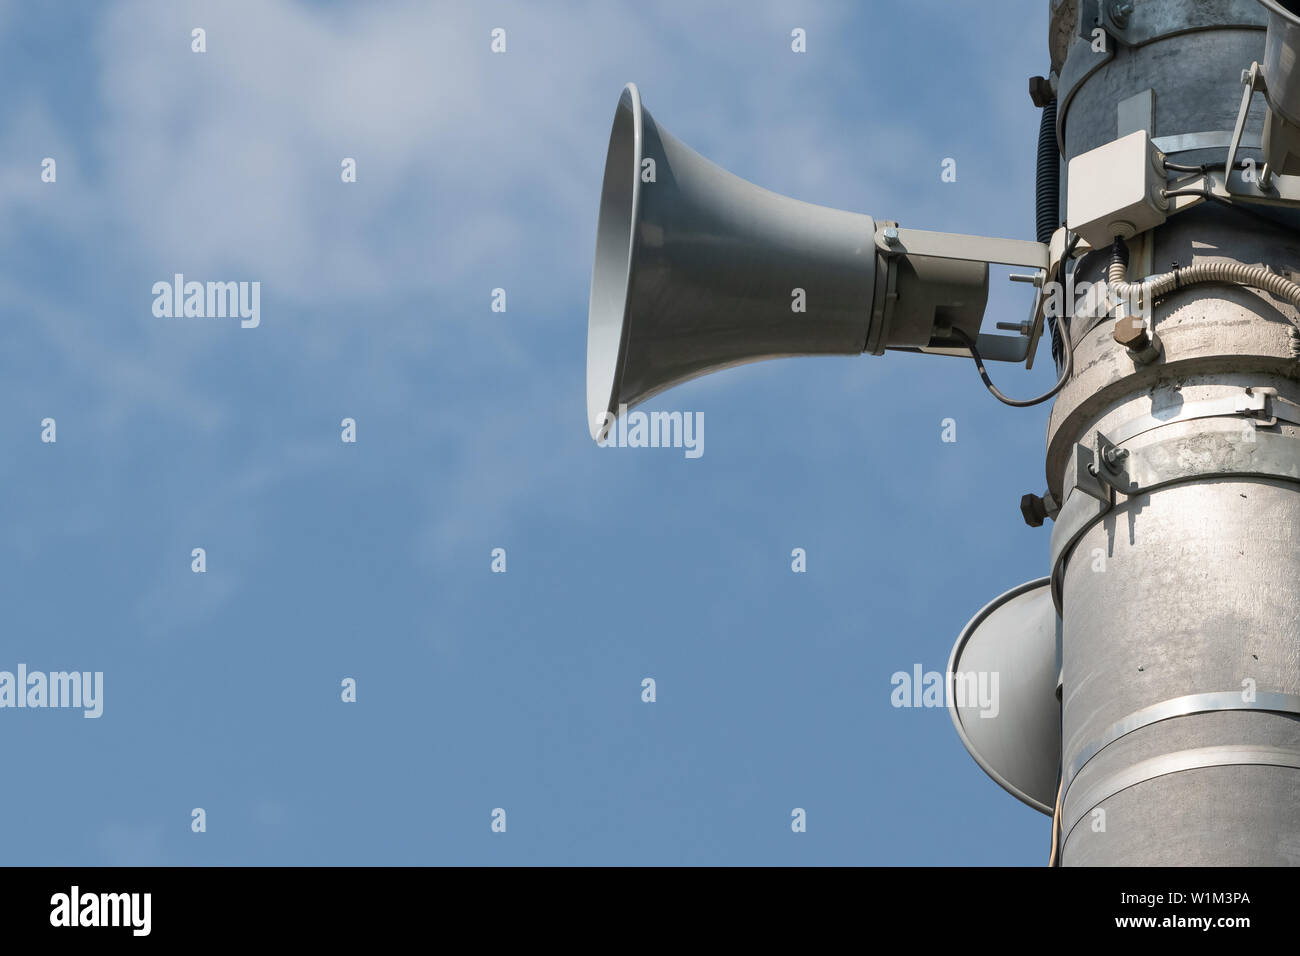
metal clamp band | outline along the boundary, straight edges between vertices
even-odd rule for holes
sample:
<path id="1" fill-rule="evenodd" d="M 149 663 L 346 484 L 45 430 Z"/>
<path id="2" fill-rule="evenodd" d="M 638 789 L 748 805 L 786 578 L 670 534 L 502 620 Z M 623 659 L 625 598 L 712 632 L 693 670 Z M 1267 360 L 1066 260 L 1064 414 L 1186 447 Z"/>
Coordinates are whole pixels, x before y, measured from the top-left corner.
<path id="1" fill-rule="evenodd" d="M 1272 692 L 1257 692 L 1253 701 L 1246 701 L 1240 691 L 1223 691 L 1182 696 L 1157 703 L 1137 711 L 1116 722 L 1099 738 L 1081 749 L 1065 773 L 1063 795 L 1068 795 L 1069 788 L 1087 763 L 1108 746 L 1130 733 L 1147 726 L 1169 719 L 1193 714 L 1226 711 L 1252 710 L 1268 712 L 1300 714 L 1300 695 Z"/>
<path id="2" fill-rule="evenodd" d="M 1187 4 L 1184 0 L 1145 0 L 1134 5 L 1129 14 L 1117 18 L 1109 2 L 1094 6 L 1094 15 L 1080 18 L 1070 49 L 1060 69 L 1058 89 L 1057 140 L 1061 155 L 1066 155 L 1065 131 L 1072 100 L 1090 77 L 1113 59 L 1117 45 L 1139 47 L 1162 39 L 1204 30 L 1246 29 L 1264 31 L 1267 27 L 1267 10 L 1252 0 L 1220 0 L 1214 3 Z M 1094 26 L 1104 29 L 1106 40 L 1098 52 L 1092 42 Z"/>
<path id="3" fill-rule="evenodd" d="M 1063 615 L 1062 580 L 1066 562 L 1078 540 L 1110 511 L 1112 506 L 1110 502 L 1100 500 L 1076 488 L 1067 491 L 1065 501 L 1055 519 L 1051 536 L 1051 592 L 1058 615 Z"/>
<path id="4" fill-rule="evenodd" d="M 884 289 L 883 294 L 876 294 L 867 340 L 864 351 L 874 355 L 883 355 L 885 350 L 883 343 L 888 341 L 888 329 L 892 322 L 894 306 L 898 297 L 897 288 L 897 263 L 895 257 L 889 256 L 877 255 L 875 288 L 879 290 Z"/>
<path id="5" fill-rule="evenodd" d="M 1114 45 L 1106 42 L 1100 51 L 1096 51 L 1091 41 L 1076 35 L 1060 72 L 1058 85 L 1057 146 L 1061 155 L 1066 157 L 1065 130 L 1067 116 L 1074 97 L 1088 79 L 1114 58 Z"/>
<path id="6" fill-rule="evenodd" d="M 1073 472 L 1066 474 L 1065 499 L 1055 521 L 1051 537 L 1052 594 L 1058 613 L 1063 613 L 1062 581 L 1066 562 L 1078 540 L 1114 507 L 1112 488 L 1130 497 L 1149 493 L 1168 485 L 1193 480 L 1230 476 L 1300 482 L 1300 455 L 1297 451 L 1297 438 L 1273 432 L 1261 431 L 1252 434 L 1253 441 L 1236 440 L 1213 432 L 1155 442 L 1131 453 L 1113 473 L 1103 476 L 1107 494 L 1098 498 L 1085 482 L 1080 485 Z M 1082 467 L 1086 455 L 1076 454 L 1077 467 Z M 1078 446 L 1091 456 L 1089 448 Z"/>
<path id="7" fill-rule="evenodd" d="M 1223 131 L 1186 133 L 1152 138 L 1152 145 L 1162 153 L 1169 155 L 1205 149 L 1227 149 L 1232 145 L 1234 132 L 1230 130 Z M 1238 145 L 1243 148 L 1259 149 L 1262 145 L 1262 138 L 1260 134 L 1244 134 Z"/>
<path id="8" fill-rule="evenodd" d="M 1282 748 L 1235 745 L 1205 747 L 1168 753 L 1139 762 L 1116 774 L 1101 781 L 1087 792 L 1081 801 L 1082 811 L 1073 815 L 1062 828 L 1061 845 L 1065 845 L 1075 827 L 1098 805 L 1126 789 L 1162 776 L 1197 769 L 1226 766 L 1272 766 L 1300 770 L 1300 753 Z"/>
<path id="9" fill-rule="evenodd" d="M 1097 467 L 1093 474 L 1102 482 L 1130 498 L 1145 494 L 1169 484 L 1190 479 L 1247 475 L 1300 482 L 1300 454 L 1296 451 L 1300 438 L 1252 429 L 1248 439 L 1219 432 L 1211 432 L 1154 442 L 1130 453 L 1116 452 L 1118 456 L 1109 468 Z M 1098 441 L 1100 449 L 1114 449 L 1114 444 L 1099 434 Z"/>
<path id="10" fill-rule="evenodd" d="M 1140 3 L 1128 5 L 1124 12 L 1120 4 L 1099 3 L 1100 21 L 1111 35 L 1126 46 L 1135 47 L 1187 33 L 1205 30 L 1254 29 L 1265 30 L 1267 22 L 1264 9 L 1249 0 L 1220 0 L 1214 3 L 1187 3 L 1176 0 L 1144 0 Z"/>
<path id="11" fill-rule="evenodd" d="M 1117 446 L 1134 437 L 1167 424 L 1210 417 L 1245 416 L 1265 419 L 1259 424 L 1270 425 L 1281 419 L 1293 424 L 1300 424 L 1300 405 L 1277 396 L 1276 388 L 1245 388 L 1242 394 L 1160 407 L 1107 431 L 1107 438 Z"/>

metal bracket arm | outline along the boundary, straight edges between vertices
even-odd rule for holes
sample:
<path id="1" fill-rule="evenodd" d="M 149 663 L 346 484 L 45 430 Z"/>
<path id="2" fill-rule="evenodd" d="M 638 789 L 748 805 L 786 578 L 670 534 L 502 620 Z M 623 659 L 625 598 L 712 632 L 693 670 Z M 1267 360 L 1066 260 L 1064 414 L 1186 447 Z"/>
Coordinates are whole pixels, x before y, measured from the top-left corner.
<path id="1" fill-rule="evenodd" d="M 1256 62 L 1242 74 L 1243 91 L 1241 104 L 1228 150 L 1226 168 L 1229 172 L 1235 169 L 1237 152 L 1241 145 L 1244 131 L 1252 101 L 1256 92 L 1266 92 L 1265 82 L 1261 70 L 1260 64 Z M 1230 178 L 1227 184 L 1228 191 L 1232 191 Z M 1261 186 L 1267 188 L 1267 181 L 1261 181 Z"/>
<path id="2" fill-rule="evenodd" d="M 914 256 L 1029 267 L 1038 270 L 1036 299 L 1032 309 L 1028 332 L 1013 336 L 979 333 L 975 341 L 982 357 L 991 361 L 1021 362 L 1026 360 L 1037 341 L 1035 327 L 1041 323 L 1038 313 L 1042 296 L 1042 284 L 1046 282 L 1050 261 L 1049 245 L 1035 241 L 996 238 L 901 228 L 893 223 L 879 223 L 875 235 L 875 246 L 881 257 L 887 259 L 904 256 Z M 931 354 L 969 355 L 968 351 L 960 348 L 948 349 L 930 348 Z"/>

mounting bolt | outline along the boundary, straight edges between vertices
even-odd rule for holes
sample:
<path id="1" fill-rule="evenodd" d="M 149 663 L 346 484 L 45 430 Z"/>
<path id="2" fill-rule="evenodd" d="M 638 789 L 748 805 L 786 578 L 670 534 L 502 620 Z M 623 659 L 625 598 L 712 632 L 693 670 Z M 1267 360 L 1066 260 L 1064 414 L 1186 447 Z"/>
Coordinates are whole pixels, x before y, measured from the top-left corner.
<path id="1" fill-rule="evenodd" d="M 1141 352 L 1147 349 L 1151 343 L 1151 338 L 1146 328 L 1144 320 L 1139 316 L 1134 315 L 1122 317 L 1116 321 L 1113 332 L 1113 338 L 1118 344 L 1122 345 L 1131 352 Z"/>
<path id="2" fill-rule="evenodd" d="M 1027 320 L 1022 322 L 1006 322 L 1000 321 L 995 324 L 999 330 L 1012 331 L 1022 336 L 1029 336 L 1032 332 L 1033 327 L 1031 322 Z"/>
<path id="3" fill-rule="evenodd" d="M 1126 449 L 1115 447 L 1106 448 L 1103 454 L 1103 459 L 1108 466 L 1114 469 L 1118 468 L 1120 462 L 1128 457 L 1129 451 Z"/>
<path id="4" fill-rule="evenodd" d="M 1020 504 L 1021 513 L 1027 525 L 1031 527 L 1041 527 L 1048 514 L 1046 503 L 1043 497 L 1030 493 L 1022 496 Z"/>
<path id="5" fill-rule="evenodd" d="M 899 233 L 897 228 L 893 226 L 887 226 L 883 231 L 883 237 L 888 244 L 895 245 L 899 243 Z"/>
<path id="6" fill-rule="evenodd" d="M 1163 354 L 1163 348 L 1160 338 L 1156 333 L 1148 331 L 1142 318 L 1136 315 L 1125 315 L 1117 319 L 1113 332 L 1113 337 L 1117 343 L 1125 346 L 1127 353 L 1136 365 L 1149 365 Z"/>
<path id="7" fill-rule="evenodd" d="M 1029 79 L 1029 95 L 1034 105 L 1039 108 L 1044 107 L 1055 98 L 1049 78 L 1036 76 Z"/>
<path id="8" fill-rule="evenodd" d="M 1110 15 L 1113 22 L 1120 27 L 1125 27 L 1134 11 L 1134 4 L 1129 0 L 1117 0 L 1117 2 L 1112 3 L 1110 7 Z"/>

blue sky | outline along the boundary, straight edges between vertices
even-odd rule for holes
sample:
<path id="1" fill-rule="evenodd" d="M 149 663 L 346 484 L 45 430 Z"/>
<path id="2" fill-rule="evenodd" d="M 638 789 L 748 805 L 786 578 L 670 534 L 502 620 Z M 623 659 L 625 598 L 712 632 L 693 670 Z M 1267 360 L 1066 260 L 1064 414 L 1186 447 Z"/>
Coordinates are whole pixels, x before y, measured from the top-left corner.
<path id="1" fill-rule="evenodd" d="M 993 595 L 1046 572 L 1047 532 L 1021 523 L 1019 495 L 1042 490 L 1046 407 L 1011 410 L 990 399 L 969 362 L 908 354 L 764 362 L 706 377 L 660 395 L 645 407 L 703 412 L 706 451 L 596 448 L 587 434 L 584 393 L 587 298 L 605 143 L 622 84 L 635 80 L 654 118 L 685 143 L 744 178 L 789 196 L 933 229 L 1032 239 L 1036 115 L 1025 78 L 1047 72 L 1047 3 L 913 3 L 168 3 L 0 5 L 0 301 L 4 517 L 0 669 L 103 671 L 103 717 L 66 710 L 0 710 L 7 864 L 1044 864 L 1050 823 L 996 787 L 962 749 L 945 709 L 893 709 L 891 673 L 943 669 L 960 627 Z M 154 317 L 152 284 L 180 272 L 193 279 L 261 282 L 261 324 Z M 993 368 L 1004 392 L 1037 395 L 1054 377 L 1045 345 L 1036 369 Z M 1025 316 L 1024 289 L 997 285 L 985 323 Z M 807 30 L 807 54 L 789 52 L 792 28 Z M 340 182 L 342 157 L 357 159 L 357 183 Z M 793 547 L 807 549 L 808 573 L 790 572 Z M 489 52 L 492 28 L 507 30 L 507 53 Z M 342 678 L 357 680 L 357 703 L 340 701 Z M 507 289 L 507 312 L 491 312 L 491 289 Z M 790 831 L 793 807 L 807 810 L 807 833 Z M 191 53 L 192 28 L 206 29 L 207 53 Z M 356 419 L 356 444 L 339 440 L 343 417 Z M 42 158 L 57 160 L 57 182 L 41 182 Z M 42 419 L 57 420 L 57 443 L 41 442 Z M 490 572 L 496 547 L 507 549 L 507 574 Z M 507 832 L 490 832 L 495 807 L 507 810 Z M 191 573 L 194 547 L 206 549 L 207 572 Z M 642 678 L 657 681 L 657 701 L 641 702 Z M 957 182 L 939 181 L 946 157 L 957 160 Z M 206 810 L 207 832 L 190 831 L 194 807 Z M 939 440 L 950 416 L 959 440 Z"/>

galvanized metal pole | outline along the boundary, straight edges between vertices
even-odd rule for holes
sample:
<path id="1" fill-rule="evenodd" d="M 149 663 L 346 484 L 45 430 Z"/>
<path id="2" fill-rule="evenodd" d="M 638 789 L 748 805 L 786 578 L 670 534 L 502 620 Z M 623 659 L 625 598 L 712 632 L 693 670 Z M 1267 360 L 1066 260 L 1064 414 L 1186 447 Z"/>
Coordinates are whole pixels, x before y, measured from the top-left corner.
<path id="1" fill-rule="evenodd" d="M 1076 375 L 1056 400 L 1048 431 L 1047 474 L 1050 493 L 1062 506 L 1053 531 L 1053 576 L 1063 623 L 1062 750 L 1064 782 L 1060 844 L 1063 865 L 1300 865 L 1300 574 L 1300 469 L 1300 384 L 1298 315 L 1288 303 L 1252 289 L 1207 283 L 1177 290 L 1155 305 L 1153 323 L 1163 354 L 1145 365 L 1116 340 L 1114 316 L 1071 320 Z M 1186 164 L 1222 162 L 1241 100 L 1240 74 L 1264 56 L 1266 10 L 1254 0 L 1052 0 L 1052 48 L 1063 162 L 1144 126 L 1172 158 Z M 1277 226 L 1238 211 L 1204 203 L 1131 243 L 1129 279 L 1217 258 L 1300 272 L 1300 238 L 1293 213 L 1275 213 Z M 1099 432 L 1165 483 L 1131 497 L 1116 493 L 1109 508 L 1077 488 L 1080 447 L 1096 448 Z M 1079 262 L 1078 280 L 1102 281 L 1111 256 L 1100 249 Z M 1257 99 L 1248 130 L 1261 129 L 1264 105 Z"/>

